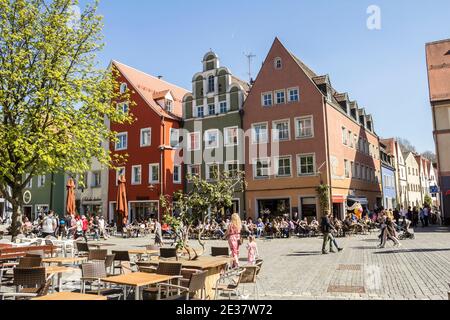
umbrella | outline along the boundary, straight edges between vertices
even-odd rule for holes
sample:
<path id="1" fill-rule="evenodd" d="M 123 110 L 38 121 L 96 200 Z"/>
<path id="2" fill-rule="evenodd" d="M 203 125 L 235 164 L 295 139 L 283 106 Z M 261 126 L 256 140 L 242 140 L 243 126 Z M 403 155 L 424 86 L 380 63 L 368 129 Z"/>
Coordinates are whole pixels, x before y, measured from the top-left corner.
<path id="1" fill-rule="evenodd" d="M 115 203 L 117 204 L 116 211 L 118 215 L 118 219 L 117 224 L 119 229 L 121 230 L 128 220 L 128 203 L 126 193 L 126 180 L 124 176 L 123 175 L 119 177 L 118 184 L 117 202 Z"/>
<path id="2" fill-rule="evenodd" d="M 66 213 L 72 215 L 74 215 L 76 212 L 75 197 L 75 183 L 73 179 L 71 178 L 70 178 L 67 183 L 67 187 L 66 185 L 67 191 L 66 209 Z"/>

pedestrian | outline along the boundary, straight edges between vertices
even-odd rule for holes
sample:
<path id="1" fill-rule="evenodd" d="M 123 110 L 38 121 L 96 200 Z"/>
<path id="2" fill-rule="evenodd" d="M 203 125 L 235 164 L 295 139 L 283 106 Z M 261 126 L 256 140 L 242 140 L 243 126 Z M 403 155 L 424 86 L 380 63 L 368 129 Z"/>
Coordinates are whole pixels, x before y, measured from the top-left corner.
<path id="1" fill-rule="evenodd" d="M 255 237 L 253 235 L 248 238 L 249 242 L 247 245 L 248 255 L 248 264 L 251 265 L 255 265 L 257 257 L 259 256 L 258 249 Z"/>
<path id="2" fill-rule="evenodd" d="M 153 220 L 155 227 L 155 245 L 160 246 L 164 245 L 163 244 L 162 239 L 162 227 L 159 221 L 155 218 Z"/>
<path id="3" fill-rule="evenodd" d="M 55 232 L 57 227 L 57 223 L 55 218 L 54 217 L 54 213 L 55 212 L 51 211 L 43 218 L 42 223 L 42 237 L 45 238 L 49 236 L 55 237 Z"/>
<path id="4" fill-rule="evenodd" d="M 385 248 L 386 243 L 388 238 L 394 242 L 394 246 L 396 247 L 400 247 L 401 245 L 400 241 L 398 240 L 397 233 L 395 229 L 395 225 L 392 219 L 388 218 L 387 217 L 385 226 L 384 231 L 382 234 L 382 242 L 379 248 Z"/>
<path id="5" fill-rule="evenodd" d="M 343 248 L 340 248 L 336 240 L 332 234 L 332 231 L 336 231 L 336 229 L 331 225 L 330 220 L 331 215 L 327 214 L 322 218 L 321 225 L 321 229 L 324 237 L 323 241 L 322 250 L 322 254 L 328 254 L 327 250 L 326 252 L 326 247 L 329 242 L 330 251 L 331 253 L 335 253 L 337 252 L 333 250 L 333 244 L 335 245 L 339 252 L 343 250 Z"/>
<path id="6" fill-rule="evenodd" d="M 239 267 L 239 248 L 241 244 L 241 237 L 242 223 L 239 215 L 235 213 L 231 217 L 231 222 L 228 227 L 226 234 L 228 241 L 229 246 L 232 254 L 233 262 L 233 268 Z"/>
<path id="7" fill-rule="evenodd" d="M 419 215 L 421 223 L 423 228 L 425 227 L 425 216 L 424 209 L 422 208 L 420 209 L 420 213 Z"/>
<path id="8" fill-rule="evenodd" d="M 430 210 L 429 207 L 425 206 L 423 210 L 424 227 L 428 227 L 429 225 Z"/>
<path id="9" fill-rule="evenodd" d="M 104 240 L 107 240 L 108 236 L 107 238 L 106 229 L 105 220 L 103 216 L 100 216 L 98 219 L 98 223 L 99 235 L 101 238 L 102 236 Z"/>
<path id="10" fill-rule="evenodd" d="M 87 233 L 89 229 L 89 223 L 85 215 L 82 215 L 81 219 L 82 229 L 82 235 L 86 242 L 88 242 L 87 235 Z"/>

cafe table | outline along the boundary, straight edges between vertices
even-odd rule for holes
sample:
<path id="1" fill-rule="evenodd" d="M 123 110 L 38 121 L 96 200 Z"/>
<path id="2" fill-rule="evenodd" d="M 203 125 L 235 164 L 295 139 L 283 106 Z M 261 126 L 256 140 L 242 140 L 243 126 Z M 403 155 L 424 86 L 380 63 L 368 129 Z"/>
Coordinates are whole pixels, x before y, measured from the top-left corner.
<path id="1" fill-rule="evenodd" d="M 81 263 L 87 261 L 88 258 L 86 257 L 56 257 L 54 258 L 47 258 L 43 259 L 43 263 L 46 264 L 58 264 L 58 266 L 68 265 L 72 265 Z"/>
<path id="2" fill-rule="evenodd" d="M 171 276 L 156 274 L 137 272 L 133 273 L 125 274 L 99 279 L 103 282 L 124 286 L 124 291 L 126 292 L 126 287 L 135 287 L 135 300 L 141 300 L 141 288 L 156 284 L 161 283 L 180 278 L 180 276 Z M 124 300 L 126 297 L 125 293 Z"/>
<path id="3" fill-rule="evenodd" d="M 127 252 L 131 255 L 137 255 L 139 261 L 142 257 L 144 255 L 159 255 L 159 250 L 155 250 L 137 249 L 132 249 Z"/>
<path id="4" fill-rule="evenodd" d="M 107 243 L 88 243 L 88 246 L 93 247 L 99 249 L 105 247 L 109 247 L 116 246 L 115 244 Z"/>
<path id="5" fill-rule="evenodd" d="M 91 295 L 78 293 L 68 292 L 58 292 L 60 293 L 56 293 L 48 295 L 42 297 L 34 298 L 31 300 L 52 301 L 102 301 L 107 300 L 107 297 L 98 295 Z"/>
<path id="6" fill-rule="evenodd" d="M 182 268 L 189 269 L 194 269 L 208 272 L 207 277 L 205 282 L 206 296 L 207 297 L 213 298 L 215 293 L 214 289 L 219 278 L 223 270 L 225 270 L 228 264 L 232 262 L 232 258 L 226 257 L 217 257 L 203 256 L 195 260 L 188 260 L 182 258 L 178 260 L 163 261 L 161 262 L 168 263 L 182 263 Z M 139 266 L 157 266 L 161 260 L 159 261 L 153 261 L 143 262 L 139 263 Z"/>

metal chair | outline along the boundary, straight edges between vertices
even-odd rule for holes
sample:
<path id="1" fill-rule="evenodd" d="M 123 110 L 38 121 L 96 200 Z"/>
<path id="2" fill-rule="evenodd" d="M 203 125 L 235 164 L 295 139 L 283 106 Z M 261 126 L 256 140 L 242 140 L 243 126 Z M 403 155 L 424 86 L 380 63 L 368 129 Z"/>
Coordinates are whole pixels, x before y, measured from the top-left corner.
<path id="1" fill-rule="evenodd" d="M 212 247 L 211 250 L 211 254 L 213 257 L 222 256 L 230 256 L 229 248 L 227 247 Z"/>
<path id="2" fill-rule="evenodd" d="M 31 256 L 33 257 L 27 256 L 19 259 L 19 263 L 17 267 L 20 268 L 34 268 L 41 267 L 42 265 L 42 260 L 44 260 L 40 257 L 39 257 Z"/>
<path id="3" fill-rule="evenodd" d="M 118 268 L 122 273 L 122 263 L 120 262 L 129 262 L 131 261 L 130 256 L 128 251 L 112 251 L 112 255 L 113 253 L 115 255 L 114 260 L 114 262 L 119 262 L 118 264 L 114 263 L 113 268 L 113 274 L 115 274 L 115 272 Z"/>
<path id="4" fill-rule="evenodd" d="M 243 284 L 253 284 L 254 286 L 254 296 L 256 296 L 256 300 L 259 300 L 259 292 L 257 284 L 257 275 L 260 268 L 260 267 L 256 266 L 245 266 L 244 269 L 245 269 L 241 277 L 240 283 Z M 244 292 L 243 291 L 242 296 L 244 296 Z M 246 286 L 242 287 L 245 288 L 245 287 Z"/>
<path id="5" fill-rule="evenodd" d="M 46 271 L 44 267 L 40 267 L 36 268 L 15 268 L 13 272 L 14 272 L 14 278 L 13 283 L 16 288 L 16 293 L 23 294 L 30 294 L 36 296 L 40 294 L 47 294 L 48 290 L 51 284 L 52 275 L 47 278 L 46 275 Z M 46 292 L 42 292 L 45 288 Z"/>
<path id="6" fill-rule="evenodd" d="M 196 294 L 200 291 L 200 300 L 203 300 L 206 295 L 206 291 L 205 284 L 208 273 L 207 271 L 197 271 L 199 272 L 192 273 L 187 287 L 170 284 L 164 283 L 157 285 L 158 289 L 158 300 L 190 300 Z M 168 294 L 172 291 L 169 289 L 174 289 L 179 291 L 178 295 L 168 296 Z M 163 288 L 165 289 L 166 297 L 165 299 L 161 298 Z"/>
<path id="7" fill-rule="evenodd" d="M 159 246 L 151 245 L 147 245 L 146 248 L 147 251 L 160 251 L 160 247 Z M 150 261 L 153 258 L 151 257 L 156 257 L 160 256 L 156 253 L 152 253 L 154 254 L 149 254 L 147 255 Z"/>
<path id="8" fill-rule="evenodd" d="M 216 285 L 214 289 L 215 291 L 215 295 L 214 300 L 217 300 L 220 291 L 221 292 L 228 293 L 228 297 L 231 301 L 231 295 L 234 294 L 239 298 L 239 287 L 243 273 L 245 272 L 245 268 L 239 268 L 233 269 L 228 271 L 221 276 L 217 281 Z"/>
<path id="9" fill-rule="evenodd" d="M 172 276 L 180 276 L 177 280 L 177 285 L 181 284 L 180 283 L 181 276 L 182 264 L 180 263 L 170 263 L 160 262 L 155 270 L 156 274 Z M 150 287 L 143 290 L 143 294 L 144 300 L 155 300 L 151 298 L 156 298 L 157 300 L 157 297 L 159 290 L 157 286 L 153 287 Z"/>
<path id="10" fill-rule="evenodd" d="M 107 288 L 105 284 L 100 279 L 107 277 L 107 273 L 105 263 L 104 261 L 95 261 L 83 264 L 82 265 L 81 289 L 81 293 L 85 294 L 90 294 L 106 296 L 110 299 L 116 298 L 117 300 L 122 294 L 122 289 L 111 288 Z M 86 292 L 86 284 L 89 284 L 90 290 Z M 93 285 L 97 285 L 97 289 L 93 290 L 92 287 Z"/>
<path id="11" fill-rule="evenodd" d="M 105 261 L 105 265 L 107 272 L 108 270 L 111 275 L 113 272 L 113 266 L 114 262 L 115 254 L 110 254 L 112 255 L 107 255 Z"/>
<path id="12" fill-rule="evenodd" d="M 44 258 L 45 256 L 45 252 L 42 250 L 37 250 L 35 251 L 28 251 L 26 255 L 26 257 L 39 257 Z"/>
<path id="13" fill-rule="evenodd" d="M 89 247 L 87 243 L 85 242 L 76 241 L 77 255 L 79 257 L 84 257 L 89 255 Z"/>
<path id="14" fill-rule="evenodd" d="M 89 253 L 88 257 L 88 261 L 98 260 L 101 261 L 106 261 L 106 258 L 108 254 L 108 250 L 90 250 Z"/>

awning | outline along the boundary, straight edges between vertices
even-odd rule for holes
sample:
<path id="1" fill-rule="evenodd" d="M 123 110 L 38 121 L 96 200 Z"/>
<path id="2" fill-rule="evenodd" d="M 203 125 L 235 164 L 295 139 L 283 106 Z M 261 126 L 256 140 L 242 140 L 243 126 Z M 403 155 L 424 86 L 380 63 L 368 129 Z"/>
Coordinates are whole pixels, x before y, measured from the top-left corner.
<path id="1" fill-rule="evenodd" d="M 332 202 L 335 203 L 344 203 L 345 201 L 345 200 L 344 196 L 333 196 L 332 198 Z"/>
<path id="2" fill-rule="evenodd" d="M 355 202 L 359 202 L 362 205 L 368 205 L 368 201 L 367 198 L 359 198 L 349 197 L 347 200 L 348 206 L 351 207 Z"/>

